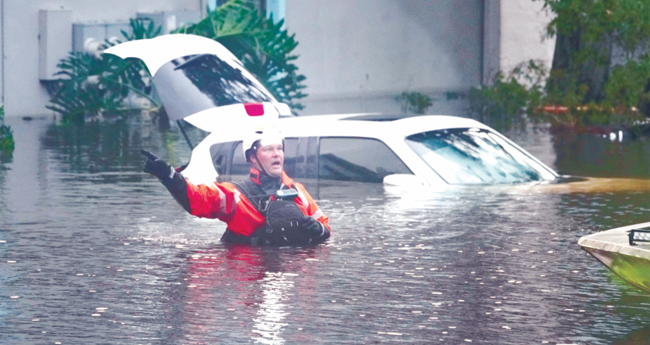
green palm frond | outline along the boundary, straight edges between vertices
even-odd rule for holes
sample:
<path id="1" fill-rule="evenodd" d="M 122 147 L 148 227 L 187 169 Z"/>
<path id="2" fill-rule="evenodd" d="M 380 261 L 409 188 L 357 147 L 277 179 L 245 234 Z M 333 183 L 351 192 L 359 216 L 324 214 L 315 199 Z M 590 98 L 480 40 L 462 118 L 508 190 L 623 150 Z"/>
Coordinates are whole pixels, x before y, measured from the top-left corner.
<path id="1" fill-rule="evenodd" d="M 10 127 L 4 124 L 4 105 L 0 103 L 0 164 L 7 161 L 11 160 L 15 145 L 13 137 L 13 133 Z"/>
<path id="2" fill-rule="evenodd" d="M 278 101 L 287 103 L 295 111 L 305 107 L 296 101 L 307 96 L 301 91 L 306 88 L 304 84 L 305 77 L 297 72 L 298 68 L 293 62 L 299 56 L 291 54 L 298 44 L 294 35 L 290 35 L 283 27 L 285 22 L 282 20 L 275 24 L 272 16 L 268 19 L 264 17 L 252 6 L 241 0 L 231 0 L 209 13 L 207 17 L 198 23 L 181 28 L 178 32 L 198 35 L 210 38 L 219 42 L 232 52 L 243 63 L 244 67 L 256 77 L 275 97 Z"/>
<path id="3" fill-rule="evenodd" d="M 46 108 L 63 115 L 63 120 L 67 122 L 83 122 L 87 116 L 94 116 L 105 113 L 122 114 L 132 109 L 124 107 L 124 101 L 130 93 L 134 93 L 149 100 L 152 109 L 160 108 L 160 102 L 152 97 L 153 91 L 150 85 L 150 76 L 142 61 L 126 61 L 112 55 L 104 55 L 99 58 L 92 55 L 80 52 L 72 52 L 56 66 L 60 69 L 56 74 L 62 78 L 50 84 L 51 99 L 50 103 Z M 125 39 L 130 40 L 154 37 L 160 33 L 160 27 L 154 27 L 152 20 L 139 18 L 131 21 L 132 35 L 122 31 Z M 105 46 L 112 45 L 106 41 Z"/>

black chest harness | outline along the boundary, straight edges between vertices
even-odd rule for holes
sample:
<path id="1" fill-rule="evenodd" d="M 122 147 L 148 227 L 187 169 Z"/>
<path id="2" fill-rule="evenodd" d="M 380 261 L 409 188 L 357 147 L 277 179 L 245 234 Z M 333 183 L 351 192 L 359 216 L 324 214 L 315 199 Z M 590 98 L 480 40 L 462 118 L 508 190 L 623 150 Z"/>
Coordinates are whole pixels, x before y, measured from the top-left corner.
<path id="1" fill-rule="evenodd" d="M 257 229 L 249 236 L 239 234 L 229 229 L 226 230 L 221 239 L 223 242 L 244 244 L 257 245 L 283 245 L 290 244 L 290 241 L 279 231 L 270 225 L 267 216 L 269 209 L 282 203 L 286 206 L 293 204 L 294 208 L 302 215 L 302 213 L 292 201 L 274 200 L 273 196 L 266 193 L 261 186 L 257 184 L 250 179 L 246 179 L 242 181 L 232 183 L 253 205 L 260 214 L 264 216 L 266 223 Z M 292 186 L 287 186 L 280 183 L 280 190 L 290 190 Z"/>

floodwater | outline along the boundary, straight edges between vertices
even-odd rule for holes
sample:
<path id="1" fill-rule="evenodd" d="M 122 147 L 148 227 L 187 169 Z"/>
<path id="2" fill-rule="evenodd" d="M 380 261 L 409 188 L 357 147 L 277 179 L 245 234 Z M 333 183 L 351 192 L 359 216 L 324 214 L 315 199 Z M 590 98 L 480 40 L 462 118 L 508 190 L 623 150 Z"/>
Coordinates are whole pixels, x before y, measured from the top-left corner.
<path id="1" fill-rule="evenodd" d="M 220 222 L 194 218 L 183 211 L 156 180 L 141 172 L 143 159 L 137 151 L 146 147 L 178 165 L 189 157 L 189 150 L 177 131 L 164 132 L 137 124 L 109 124 L 74 127 L 57 126 L 49 118 L 30 121 L 9 118 L 17 142 L 13 160 L 0 168 L 0 344 L 224 344 L 247 343 L 276 344 L 373 344 L 377 343 L 444 344 L 646 344 L 650 338 L 650 296 L 627 285 L 575 244 L 580 236 L 615 227 L 650 221 L 650 141 L 639 140 L 619 142 L 588 134 L 572 137 L 555 136 L 542 129 L 506 133 L 547 164 L 567 174 L 599 177 L 582 183 L 582 187 L 530 186 L 485 188 L 459 188 L 444 192 L 392 190 L 373 184 L 306 184 L 330 220 L 334 235 L 326 244 L 313 248 L 270 248 L 226 247 L 218 241 L 225 227 Z"/>

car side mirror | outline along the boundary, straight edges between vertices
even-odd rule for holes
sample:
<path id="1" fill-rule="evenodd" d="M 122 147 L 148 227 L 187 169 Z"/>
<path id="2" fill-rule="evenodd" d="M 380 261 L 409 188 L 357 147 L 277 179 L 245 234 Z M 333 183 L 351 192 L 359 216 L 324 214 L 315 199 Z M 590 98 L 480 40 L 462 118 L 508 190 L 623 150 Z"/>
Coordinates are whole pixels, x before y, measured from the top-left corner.
<path id="1" fill-rule="evenodd" d="M 383 178 L 384 185 L 392 186 L 407 187 L 419 187 L 427 185 L 421 178 L 415 175 L 411 174 L 391 174 L 393 175 L 388 175 Z"/>

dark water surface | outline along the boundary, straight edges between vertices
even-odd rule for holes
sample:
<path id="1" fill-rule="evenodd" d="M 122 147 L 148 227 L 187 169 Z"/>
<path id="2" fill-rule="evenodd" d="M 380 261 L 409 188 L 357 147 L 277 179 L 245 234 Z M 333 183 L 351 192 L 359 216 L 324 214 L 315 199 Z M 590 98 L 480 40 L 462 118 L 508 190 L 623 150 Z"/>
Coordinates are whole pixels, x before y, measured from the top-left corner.
<path id="1" fill-rule="evenodd" d="M 577 192 L 519 188 L 463 188 L 440 193 L 425 191 L 394 191 L 372 184 L 306 184 L 332 222 L 333 236 L 326 244 L 313 248 L 268 248 L 226 247 L 218 241 L 225 227 L 217 221 L 194 218 L 184 212 L 156 180 L 141 172 L 140 147 L 151 149 L 175 164 L 184 163 L 190 152 L 176 131 L 163 133 L 148 126 L 109 124 L 82 127 L 55 127 L 49 119 L 27 122 L 9 118 L 17 142 L 13 161 L 0 169 L 0 344 L 234 344 L 238 343 L 285 344 L 461 343 L 484 344 L 640 344 L 649 343 L 650 296 L 628 286 L 575 244 L 580 236 L 614 227 L 650 221 L 650 189 L 618 189 Z M 574 175 L 650 179 L 650 143 L 641 140 L 619 143 L 588 135 L 570 138 L 553 137 L 545 130 L 507 133 L 549 166 Z"/>

